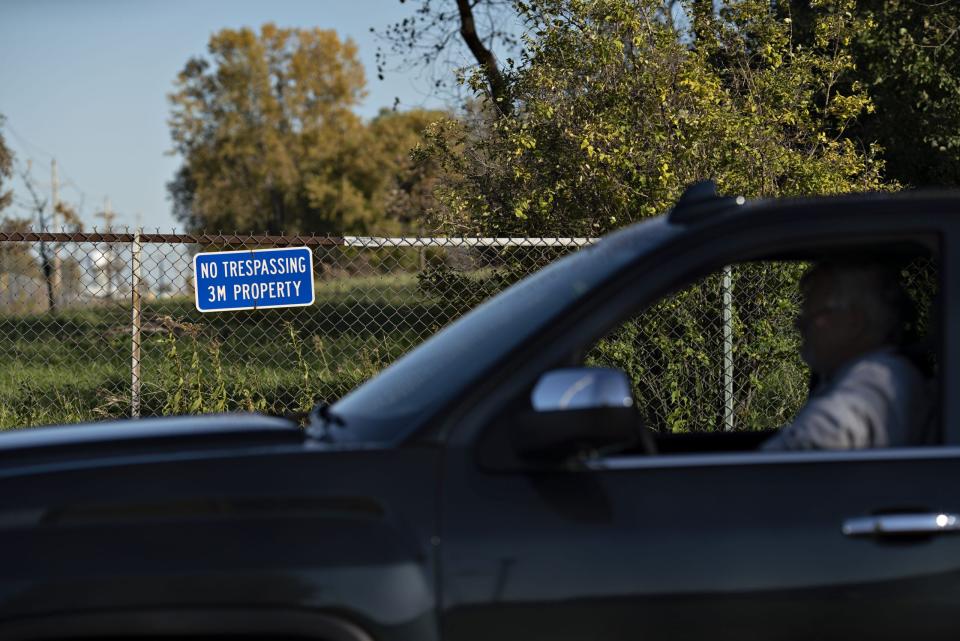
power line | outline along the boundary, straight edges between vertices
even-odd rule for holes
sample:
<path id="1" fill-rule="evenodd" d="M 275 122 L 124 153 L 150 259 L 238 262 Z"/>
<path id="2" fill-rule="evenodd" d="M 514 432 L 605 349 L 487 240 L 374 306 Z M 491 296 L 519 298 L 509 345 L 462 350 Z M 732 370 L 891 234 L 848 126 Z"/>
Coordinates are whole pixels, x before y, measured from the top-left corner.
<path id="1" fill-rule="evenodd" d="M 41 155 L 47 156 L 48 159 L 52 159 L 55 156 L 38 145 L 34 144 L 21 134 L 13 127 L 9 124 L 9 120 L 5 117 L 4 122 L 4 128 L 12 133 L 14 137 L 18 140 L 20 144 L 26 147 L 32 147 L 35 151 L 39 151 Z M 31 154 L 27 153 L 28 158 Z"/>
<path id="2" fill-rule="evenodd" d="M 19 142 L 20 150 L 20 154 L 29 161 L 34 161 L 33 155 L 28 148 L 32 148 L 35 152 L 38 151 L 40 155 L 46 156 L 48 160 L 54 159 L 55 155 L 47 151 L 29 140 L 9 124 L 9 120 L 5 118 L 3 127 L 10 131 Z M 64 188 L 71 188 L 80 195 L 83 200 L 88 200 L 89 196 L 78 184 L 76 180 L 64 168 L 62 162 L 58 161 L 59 165 L 59 172 L 64 179 L 61 185 Z"/>
<path id="3" fill-rule="evenodd" d="M 58 166 L 58 173 L 66 180 L 59 183 L 61 190 L 71 189 L 79 199 L 79 203 L 76 208 L 77 213 L 82 216 L 85 205 L 90 199 L 87 193 L 80 187 L 75 179 L 64 169 L 62 164 L 56 159 L 55 155 L 31 141 L 9 124 L 9 120 L 4 117 L 3 128 L 9 131 L 17 142 L 17 154 L 21 158 L 16 161 L 32 168 L 35 163 L 35 156 L 45 156 L 52 162 L 56 162 Z M 53 185 L 47 185 L 43 180 L 34 180 L 37 184 L 46 189 L 48 187 L 52 189 Z"/>

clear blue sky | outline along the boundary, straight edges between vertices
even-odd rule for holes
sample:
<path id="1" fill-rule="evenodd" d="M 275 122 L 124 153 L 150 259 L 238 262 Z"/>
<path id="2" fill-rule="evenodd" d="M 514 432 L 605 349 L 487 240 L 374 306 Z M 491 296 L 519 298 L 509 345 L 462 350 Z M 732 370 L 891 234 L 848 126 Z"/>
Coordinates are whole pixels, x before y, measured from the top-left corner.
<path id="1" fill-rule="evenodd" d="M 0 111 L 8 120 L 1 132 L 19 160 L 34 159 L 34 175 L 45 190 L 50 188 L 50 156 L 55 156 L 61 168 L 62 198 L 78 206 L 88 229 L 97 222 L 92 214 L 102 208 L 104 197 L 109 195 L 120 224 L 134 225 L 138 211 L 145 227 L 180 228 L 171 215 L 165 187 L 179 165 L 180 158 L 165 154 L 171 147 L 166 121 L 169 111 L 166 97 L 178 72 L 190 56 L 205 54 L 209 35 L 222 28 L 255 27 L 271 20 L 279 26 L 331 28 L 358 43 L 361 60 L 366 68 L 368 96 L 358 113 L 367 119 L 400 98 L 400 108 L 443 106 L 441 98 L 429 95 L 429 77 L 417 70 L 389 73 L 384 81 L 377 80 L 374 59 L 377 43 L 369 28 L 381 28 L 410 14 L 411 7 L 393 0 L 87 0 L 0 0 Z M 19 203 L 27 197 L 20 184 L 13 183 Z M 22 206 L 16 205 L 7 214 L 22 215 Z"/>

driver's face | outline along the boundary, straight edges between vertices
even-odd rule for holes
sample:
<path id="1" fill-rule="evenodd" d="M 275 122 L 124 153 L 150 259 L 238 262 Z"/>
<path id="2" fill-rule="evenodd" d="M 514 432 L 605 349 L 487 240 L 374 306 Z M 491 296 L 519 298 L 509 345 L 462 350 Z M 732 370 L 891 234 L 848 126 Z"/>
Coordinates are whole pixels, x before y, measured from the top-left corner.
<path id="1" fill-rule="evenodd" d="M 802 339 L 801 356 L 814 372 L 821 374 L 829 374 L 841 365 L 859 329 L 855 311 L 838 303 L 834 294 L 831 283 L 825 275 L 815 275 L 807 285 L 800 315 L 795 323 Z"/>

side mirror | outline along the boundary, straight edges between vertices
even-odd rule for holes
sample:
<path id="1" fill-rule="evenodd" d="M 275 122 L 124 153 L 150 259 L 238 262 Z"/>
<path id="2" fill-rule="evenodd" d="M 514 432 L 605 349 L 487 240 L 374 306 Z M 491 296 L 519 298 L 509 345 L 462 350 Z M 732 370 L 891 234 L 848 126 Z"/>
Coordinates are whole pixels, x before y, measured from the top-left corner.
<path id="1" fill-rule="evenodd" d="M 531 397 L 531 403 L 535 411 L 542 412 L 605 408 L 630 408 L 634 405 L 630 383 L 624 372 L 610 368 L 584 368 L 563 369 L 550 371 L 543 375 L 534 388 Z"/>
<path id="2" fill-rule="evenodd" d="M 525 412 L 515 418 L 511 431 L 516 452 L 522 457 L 544 460 L 564 460 L 582 453 L 610 448 L 627 449 L 640 445 L 647 449 L 649 439 L 644 440 L 645 432 L 635 407 L 629 380 L 623 371 L 607 368 L 572 368 L 550 371 L 543 375 L 534 388 L 531 397 L 533 411 Z"/>

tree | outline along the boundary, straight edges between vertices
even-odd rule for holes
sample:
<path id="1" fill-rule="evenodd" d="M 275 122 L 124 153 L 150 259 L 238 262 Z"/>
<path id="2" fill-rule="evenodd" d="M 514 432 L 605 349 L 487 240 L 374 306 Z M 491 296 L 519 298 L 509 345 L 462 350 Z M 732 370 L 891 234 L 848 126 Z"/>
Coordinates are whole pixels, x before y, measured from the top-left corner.
<path id="1" fill-rule="evenodd" d="M 47 198 L 43 196 L 32 175 L 32 164 L 28 161 L 27 165 L 20 170 L 20 177 L 30 196 L 32 203 L 32 217 L 26 221 L 34 220 L 37 229 L 44 230 L 48 229 L 48 220 L 46 214 L 49 202 Z M 38 247 L 40 263 L 40 272 L 45 285 L 48 311 L 55 314 L 57 310 L 57 293 L 55 287 L 55 269 L 54 250 L 46 242 L 41 240 Z M 13 225 L 23 224 L 24 219 L 7 221 Z"/>
<path id="2" fill-rule="evenodd" d="M 855 41 L 856 78 L 867 87 L 876 108 L 852 133 L 862 139 L 877 141 L 883 148 L 888 175 L 905 184 L 915 186 L 960 186 L 960 33 L 960 3 L 928 0 L 862 0 L 858 3 L 859 13 L 872 27 L 862 31 Z"/>
<path id="3" fill-rule="evenodd" d="M 689 30 L 670 19 L 669 7 L 659 0 L 543 0 L 523 15 L 531 26 L 529 47 L 513 77 L 514 113 L 494 119 L 481 110 L 474 122 L 437 125 L 430 130 L 434 151 L 451 176 L 444 204 L 452 218 L 467 216 L 481 233 L 594 236 L 636 219 L 665 211 L 687 184 L 710 176 L 716 179 L 722 191 L 756 197 L 828 193 L 881 188 L 881 165 L 870 148 L 863 149 L 843 134 L 872 104 L 861 86 L 842 82 L 853 67 L 849 41 L 860 25 L 847 12 L 853 0 L 821 2 L 826 10 L 817 18 L 815 42 L 801 48 L 792 40 L 790 23 L 770 8 L 770 0 L 745 0 L 727 5 L 719 13 L 697 12 L 698 2 L 680 3 L 691 21 Z M 479 91 L 484 81 L 477 72 L 467 80 Z"/>
<path id="4" fill-rule="evenodd" d="M 65 262 L 58 260 L 57 248 L 41 240 L 38 247 L 40 261 L 38 266 L 26 243 L 0 243 L 0 291 L 10 291 L 10 276 L 21 276 L 43 280 L 45 286 L 47 307 L 51 312 L 56 312 L 58 296 L 69 288 L 75 289 L 81 277 L 75 260 L 69 259 Z M 13 153 L 6 145 L 0 133 L 0 213 L 12 203 L 12 189 L 3 190 L 3 181 L 12 178 L 15 165 L 19 176 L 31 199 L 29 217 L 0 216 L 0 231 L 8 233 L 29 231 L 33 228 L 46 229 L 48 225 L 48 199 L 43 196 L 32 174 L 30 161 L 23 165 L 15 161 Z M 82 225 L 77 210 L 61 200 L 56 206 L 56 211 L 60 216 L 65 228 L 78 232 Z M 4 119 L 0 115 L 0 126 Z"/>
<path id="5" fill-rule="evenodd" d="M 353 41 L 341 41 L 334 31 L 281 29 L 267 23 L 258 34 L 249 29 L 225 29 L 212 36 L 208 48 L 210 59 L 192 58 L 178 76 L 175 92 L 169 97 L 173 108 L 170 123 L 175 149 L 185 161 L 169 187 L 177 217 L 193 229 L 265 230 L 271 232 L 365 231 L 375 223 L 380 211 L 374 206 L 376 180 L 365 157 L 367 139 L 362 121 L 351 111 L 364 94 L 364 75 Z"/>
<path id="6" fill-rule="evenodd" d="M 499 44 L 508 49 L 516 48 L 519 42 L 516 32 L 516 0 L 416 0 L 412 15 L 391 25 L 382 33 L 387 43 L 387 49 L 378 49 L 376 56 L 378 77 L 382 80 L 392 58 L 397 55 L 404 65 L 412 63 L 430 67 L 438 63 L 448 68 L 453 66 L 453 61 L 460 49 L 453 44 L 458 42 L 468 50 L 485 82 L 485 88 L 497 114 L 508 115 L 514 110 L 508 75 L 494 51 Z M 434 76 L 434 83 L 437 88 L 447 85 L 448 79 L 442 76 Z"/>
<path id="7" fill-rule="evenodd" d="M 837 80 L 837 86 L 847 90 L 855 84 L 869 97 L 874 108 L 847 125 L 843 136 L 864 150 L 873 145 L 885 165 L 885 176 L 904 186 L 950 186 L 960 184 L 960 76 L 955 72 L 960 66 L 960 3 L 929 0 L 861 0 L 843 5 L 858 27 L 847 31 L 849 39 L 845 46 L 852 62 Z M 418 62 L 427 67 L 452 60 L 464 44 L 457 32 L 459 17 L 454 0 L 418 0 L 410 16 L 385 30 L 390 55 L 398 55 L 405 63 Z M 467 4 L 482 27 L 476 31 L 488 50 L 516 50 L 518 31 L 526 24 L 528 35 L 534 35 L 537 28 L 520 9 L 538 11 L 541 1 L 476 0 Z M 815 47 L 816 24 L 825 25 L 825 18 L 841 5 L 820 0 L 774 0 L 768 4 L 776 17 L 790 26 L 790 38 L 795 47 Z M 680 16 L 679 25 L 689 24 L 690 32 L 683 37 L 703 44 L 715 36 L 709 25 L 720 11 L 737 11 L 743 0 L 662 0 L 660 14 L 665 22 Z M 506 79 L 509 104 L 518 98 L 510 93 L 512 67 L 500 68 L 500 76 Z M 389 58 L 384 51 L 378 53 L 381 74 Z M 491 78 L 484 78 L 486 94 L 492 94 Z"/>
<path id="8" fill-rule="evenodd" d="M 427 110 L 412 110 L 404 112 L 396 112 L 384 109 L 370 124 L 369 131 L 373 141 L 371 156 L 377 159 L 383 185 L 380 190 L 382 207 L 386 218 L 398 230 L 412 230 L 421 234 L 426 232 L 425 226 L 429 226 L 429 216 L 436 208 L 434 192 L 438 185 L 439 169 L 431 158 L 420 159 L 419 146 L 424 140 L 423 133 L 432 123 L 450 117 L 450 113 Z"/>
<path id="9" fill-rule="evenodd" d="M 12 189 L 3 190 L 4 181 L 11 180 L 13 173 L 13 167 L 14 157 L 12 151 L 7 147 L 4 139 L 2 133 L 0 133 L 0 213 L 4 209 L 9 206 L 12 201 Z M 0 125 L 1 127 L 5 119 L 0 114 Z"/>
<path id="10" fill-rule="evenodd" d="M 851 39 L 851 52 L 854 64 L 846 80 L 860 84 L 870 96 L 876 109 L 861 117 L 846 133 L 853 140 L 876 142 L 882 152 L 887 176 L 906 186 L 960 186 L 960 75 L 960 3 L 935 0 L 859 0 L 849 8 L 862 26 Z M 796 41 L 806 44 L 814 38 L 813 26 L 822 8 L 805 0 L 793 0 L 781 6 L 782 16 L 792 18 Z"/>

